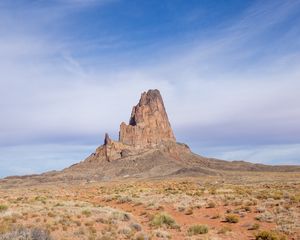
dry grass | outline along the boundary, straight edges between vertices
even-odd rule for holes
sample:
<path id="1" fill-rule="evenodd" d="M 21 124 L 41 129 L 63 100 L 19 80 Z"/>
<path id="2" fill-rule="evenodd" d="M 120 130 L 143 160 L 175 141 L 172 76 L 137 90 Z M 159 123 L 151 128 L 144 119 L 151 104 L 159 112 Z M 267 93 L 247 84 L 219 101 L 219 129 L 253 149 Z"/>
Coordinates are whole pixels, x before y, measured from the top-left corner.
<path id="1" fill-rule="evenodd" d="M 96 182 L 89 183 L 83 182 L 55 184 L 45 184 L 22 187 L 18 181 L 15 186 L 10 182 L 0 184 L 0 237 L 8 236 L 21 226 L 29 231 L 34 228 L 43 229 L 50 234 L 52 239 L 66 240 L 149 239 L 231 239 L 247 240 L 251 235 L 253 239 L 267 239 L 271 237 L 276 240 L 289 239 L 300 239 L 300 213 L 299 209 L 300 199 L 300 175 L 288 173 L 229 173 L 219 177 L 207 177 L 145 181 L 123 181 L 110 183 Z"/>

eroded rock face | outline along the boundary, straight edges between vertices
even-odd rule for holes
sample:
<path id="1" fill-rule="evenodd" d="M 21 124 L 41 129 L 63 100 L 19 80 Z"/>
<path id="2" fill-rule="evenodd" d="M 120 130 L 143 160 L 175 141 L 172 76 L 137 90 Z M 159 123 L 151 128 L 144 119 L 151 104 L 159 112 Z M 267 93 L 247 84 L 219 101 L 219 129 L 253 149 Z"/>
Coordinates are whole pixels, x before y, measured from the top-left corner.
<path id="1" fill-rule="evenodd" d="M 177 159 L 179 158 L 181 153 L 188 152 L 191 150 L 185 145 L 176 143 L 176 140 L 170 124 L 168 118 L 160 92 L 157 90 L 150 90 L 147 92 L 142 93 L 139 103 L 133 107 L 130 119 L 129 124 L 121 123 L 119 135 L 119 141 L 115 141 L 111 140 L 108 134 L 105 134 L 104 144 L 96 149 L 96 152 L 91 155 L 86 161 L 91 162 L 106 160 L 108 162 L 118 159 L 138 155 L 150 150 L 156 149 L 166 153 Z"/>
<path id="2" fill-rule="evenodd" d="M 152 147 L 166 141 L 171 141 L 175 142 L 176 140 L 174 135 L 170 124 L 168 118 L 161 95 L 158 90 L 149 90 L 148 92 L 144 92 L 141 96 L 139 103 L 133 107 L 130 119 L 128 125 L 123 122 L 120 127 L 119 140 L 121 142 L 128 145 L 134 146 L 138 148 Z"/>

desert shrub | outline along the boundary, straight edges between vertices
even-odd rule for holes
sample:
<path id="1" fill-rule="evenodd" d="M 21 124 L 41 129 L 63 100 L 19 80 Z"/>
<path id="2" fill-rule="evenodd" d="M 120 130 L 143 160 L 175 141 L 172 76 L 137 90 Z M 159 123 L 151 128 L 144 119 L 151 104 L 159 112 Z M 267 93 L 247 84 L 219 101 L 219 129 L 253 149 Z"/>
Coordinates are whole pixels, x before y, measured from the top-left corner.
<path id="1" fill-rule="evenodd" d="M 265 212 L 261 214 L 256 216 L 255 219 L 262 222 L 272 222 L 274 221 L 274 217 L 272 213 L 268 211 Z"/>
<path id="2" fill-rule="evenodd" d="M 247 212 L 251 212 L 251 208 L 248 206 L 244 206 L 243 209 Z"/>
<path id="3" fill-rule="evenodd" d="M 43 203 L 44 205 L 46 202 L 47 198 L 43 196 L 36 196 L 35 199 L 35 201 L 39 201 Z"/>
<path id="4" fill-rule="evenodd" d="M 134 239 L 137 240 L 149 240 L 150 239 L 147 234 L 143 233 L 138 233 L 135 237 Z"/>
<path id="5" fill-rule="evenodd" d="M 273 193 L 272 191 L 271 197 L 275 200 L 279 200 L 283 198 L 283 192 L 279 191 L 274 191 Z"/>
<path id="6" fill-rule="evenodd" d="M 130 226 L 130 228 L 135 230 L 136 231 L 141 231 L 142 230 L 142 226 L 140 224 L 136 223 L 131 223 Z"/>
<path id="7" fill-rule="evenodd" d="M 261 226 L 257 223 L 255 223 L 249 227 L 248 230 L 258 230 L 260 227 Z"/>
<path id="8" fill-rule="evenodd" d="M 212 195 L 216 195 L 217 193 L 217 189 L 213 187 L 214 188 L 209 189 L 209 193 Z"/>
<path id="9" fill-rule="evenodd" d="M 191 235 L 195 235 L 208 233 L 208 227 L 205 225 L 193 225 L 195 226 L 191 226 L 188 230 L 188 234 Z"/>
<path id="10" fill-rule="evenodd" d="M 216 219 L 220 218 L 220 215 L 221 214 L 217 213 L 215 214 L 210 218 L 212 219 Z"/>
<path id="11" fill-rule="evenodd" d="M 127 202 L 132 202 L 132 199 L 128 196 L 120 196 L 117 201 L 118 204 L 129 203 Z"/>
<path id="12" fill-rule="evenodd" d="M 118 233 L 124 235 L 128 238 L 130 238 L 130 237 L 132 234 L 132 229 L 128 227 L 124 227 L 120 229 L 119 229 Z"/>
<path id="13" fill-rule="evenodd" d="M 81 226 L 81 222 L 76 220 L 74 222 L 77 227 Z"/>
<path id="14" fill-rule="evenodd" d="M 226 234 L 228 232 L 232 231 L 232 229 L 230 227 L 226 226 L 222 227 L 218 232 L 218 234 Z"/>
<path id="15" fill-rule="evenodd" d="M 12 227 L 12 224 L 9 222 L 0 222 L 0 234 L 2 234 L 10 231 Z"/>
<path id="16" fill-rule="evenodd" d="M 192 208 L 189 208 L 185 211 L 185 215 L 192 215 L 193 213 L 193 209 Z"/>
<path id="17" fill-rule="evenodd" d="M 261 190 L 263 191 L 258 192 L 256 197 L 258 198 L 256 199 L 268 199 L 269 197 L 269 192 L 265 190 Z"/>
<path id="18" fill-rule="evenodd" d="M 52 218 L 56 216 L 53 212 L 49 212 L 47 213 L 48 217 L 51 217 Z"/>
<path id="19" fill-rule="evenodd" d="M 238 216 L 233 214 L 228 214 L 230 215 L 225 216 L 225 221 L 231 223 L 238 223 L 239 221 L 239 217 Z"/>
<path id="20" fill-rule="evenodd" d="M 164 231 L 160 229 L 159 229 L 155 231 L 154 234 L 156 237 L 164 239 L 170 239 L 171 237 L 170 233 L 169 233 L 166 231 Z"/>
<path id="21" fill-rule="evenodd" d="M 300 202 L 300 194 L 297 194 L 292 196 L 291 195 L 290 199 L 293 203 L 297 203 Z"/>
<path id="22" fill-rule="evenodd" d="M 43 230 L 38 228 L 30 229 L 23 228 L 19 228 L 19 229 L 13 231 L 0 235 L 0 240 L 50 240 L 52 239 L 49 234 L 49 233 Z"/>
<path id="23" fill-rule="evenodd" d="M 260 232 L 255 235 L 255 239 L 258 240 L 285 240 L 286 238 L 285 236 L 279 235 L 277 233 L 270 231 L 262 231 Z"/>
<path id="24" fill-rule="evenodd" d="M 8 208 L 8 206 L 4 205 L 0 205 L 0 212 L 6 211 Z"/>
<path id="25" fill-rule="evenodd" d="M 124 212 L 120 212 L 116 211 L 118 212 L 113 212 L 112 217 L 114 219 L 120 220 L 123 221 L 128 221 L 132 218 L 131 217 L 128 213 Z"/>
<path id="26" fill-rule="evenodd" d="M 168 227 L 175 228 L 176 228 L 177 225 L 174 219 L 166 213 L 159 213 L 154 216 L 151 222 L 151 225 L 155 227 L 160 227 L 164 225 Z"/>
<path id="27" fill-rule="evenodd" d="M 215 208 L 216 204 L 213 202 L 209 202 L 207 208 Z"/>
<path id="28" fill-rule="evenodd" d="M 91 211 L 89 210 L 83 210 L 82 213 L 84 215 L 87 217 L 91 216 Z"/>

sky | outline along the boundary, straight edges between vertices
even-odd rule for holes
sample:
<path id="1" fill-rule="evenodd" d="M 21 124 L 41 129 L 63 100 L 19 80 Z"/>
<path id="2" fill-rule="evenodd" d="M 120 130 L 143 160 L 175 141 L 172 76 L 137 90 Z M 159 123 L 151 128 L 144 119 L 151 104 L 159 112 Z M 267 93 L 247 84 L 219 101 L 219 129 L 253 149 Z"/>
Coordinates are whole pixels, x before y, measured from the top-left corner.
<path id="1" fill-rule="evenodd" d="M 0 176 L 29 174 L 62 169 L 87 157 L 103 142 L 105 131 L 117 140 L 120 122 L 129 120 L 132 106 L 136 104 L 142 92 L 151 89 L 159 89 L 164 99 L 169 118 L 178 141 L 187 143 L 193 151 L 201 155 L 229 160 L 243 160 L 257 163 L 274 164 L 300 164 L 300 0 L 285 1 L 223 0 L 218 1 L 204 0 L 129 0 L 0 0 Z"/>

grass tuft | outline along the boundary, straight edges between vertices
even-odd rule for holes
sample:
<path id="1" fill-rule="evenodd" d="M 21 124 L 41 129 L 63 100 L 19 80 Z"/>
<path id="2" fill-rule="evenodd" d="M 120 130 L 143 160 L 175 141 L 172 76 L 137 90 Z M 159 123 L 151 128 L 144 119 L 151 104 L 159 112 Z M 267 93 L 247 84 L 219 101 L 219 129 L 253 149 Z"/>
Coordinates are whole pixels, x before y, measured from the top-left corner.
<path id="1" fill-rule="evenodd" d="M 225 221 L 229 223 L 238 223 L 239 221 L 239 217 L 238 216 L 233 214 L 228 214 L 230 215 L 225 216 Z"/>
<path id="2" fill-rule="evenodd" d="M 208 227 L 205 225 L 193 225 L 195 226 L 191 226 L 188 230 L 188 234 L 191 235 L 205 234 L 208 233 Z"/>
<path id="3" fill-rule="evenodd" d="M 176 228 L 177 226 L 177 225 L 174 219 L 166 213 L 157 213 L 153 218 L 151 222 L 151 226 L 157 227 L 161 227 L 165 225 L 166 226 L 172 228 Z"/>

